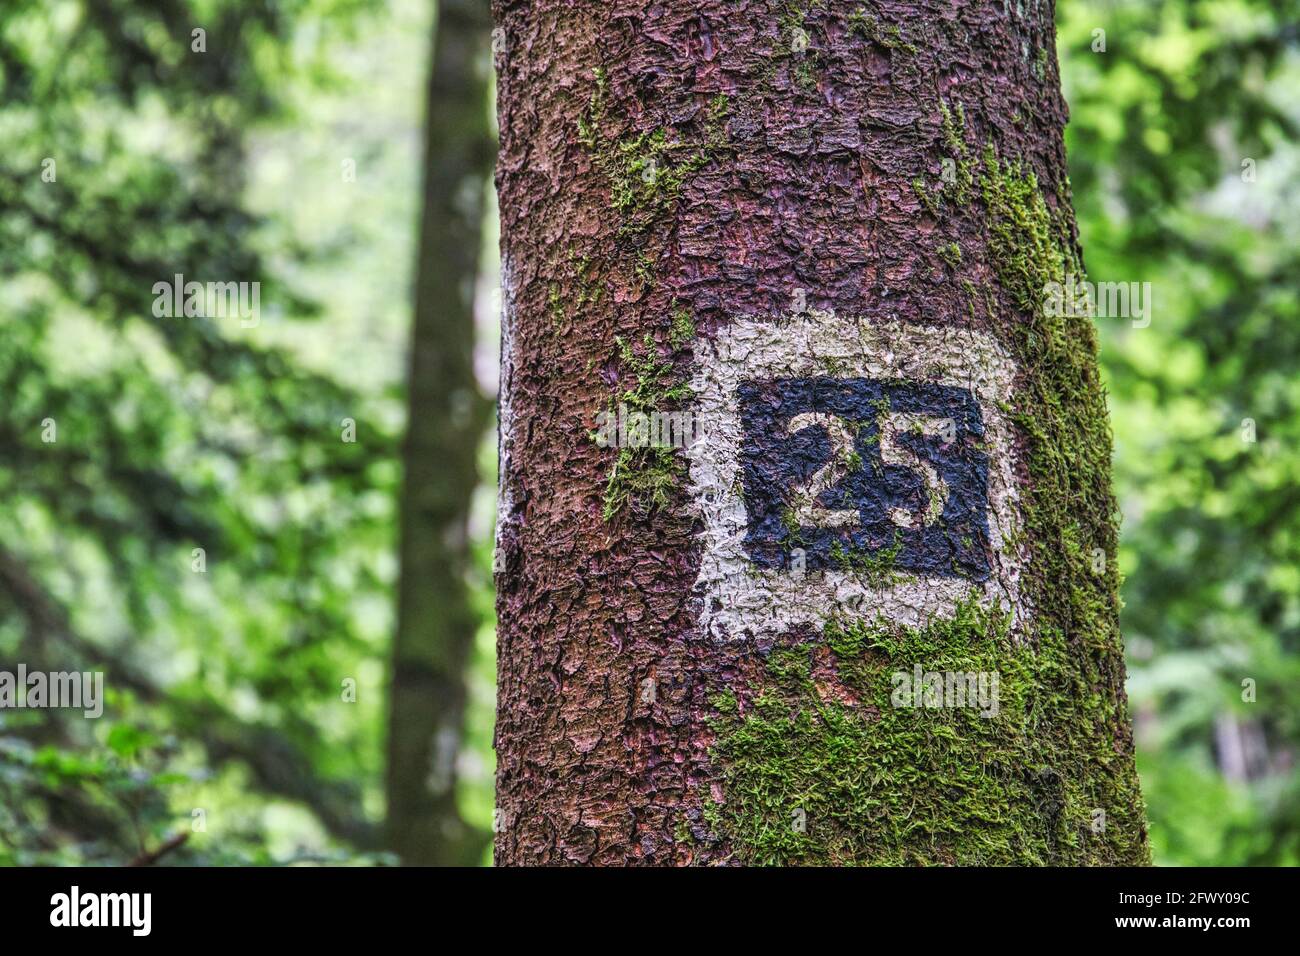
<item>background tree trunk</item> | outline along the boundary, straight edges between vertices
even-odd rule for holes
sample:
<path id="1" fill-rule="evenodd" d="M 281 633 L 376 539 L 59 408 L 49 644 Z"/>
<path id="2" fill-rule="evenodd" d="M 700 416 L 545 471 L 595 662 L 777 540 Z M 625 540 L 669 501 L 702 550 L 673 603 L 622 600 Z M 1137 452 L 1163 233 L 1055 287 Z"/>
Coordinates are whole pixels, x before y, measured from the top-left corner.
<path id="1" fill-rule="evenodd" d="M 1042 289 L 1082 273 L 1065 165 L 1052 5 L 661 0 L 617 3 L 497 0 L 504 315 L 499 529 L 498 863 L 1142 863 L 1149 859 L 1123 684 L 1107 419 L 1091 319 L 1045 311 Z M 591 438 L 598 412 L 622 405 L 627 412 L 696 411 L 702 439 L 690 449 L 604 448 Z M 927 699 L 929 674 L 997 677 L 996 707 Z"/>
<path id="2" fill-rule="evenodd" d="M 487 840 L 462 822 L 456 803 L 456 759 L 462 739 L 466 668 L 477 625 L 467 586 L 470 561 L 466 522 L 477 475 L 475 459 L 490 407 L 477 389 L 472 364 L 474 337 L 473 301 L 480 249 L 485 185 L 491 158 L 487 78 L 490 17 L 485 0 L 440 0 L 435 31 L 425 127 L 424 183 L 408 391 L 408 414 L 400 524 L 401 546 L 398 625 L 394 643 L 387 772 L 387 844 L 408 865 L 476 864 Z"/>

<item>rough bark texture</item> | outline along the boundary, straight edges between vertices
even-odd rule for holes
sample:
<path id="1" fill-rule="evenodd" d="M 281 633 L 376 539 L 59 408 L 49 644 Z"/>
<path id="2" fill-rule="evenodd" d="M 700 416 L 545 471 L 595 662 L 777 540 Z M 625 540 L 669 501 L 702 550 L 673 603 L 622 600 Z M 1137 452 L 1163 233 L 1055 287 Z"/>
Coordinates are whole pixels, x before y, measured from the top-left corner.
<path id="1" fill-rule="evenodd" d="M 1133 759 L 1117 619 L 1114 506 L 1109 479 L 1110 441 L 1091 320 L 1045 316 L 1039 290 L 1080 270 L 1062 138 L 1066 112 L 1057 77 L 1052 4 L 745 0 L 496 0 L 504 301 L 499 547 L 498 862 L 503 864 L 876 863 L 1140 863 L 1148 854 Z M 944 329 L 1010 356 L 1011 400 L 995 404 L 1010 424 L 1015 539 L 988 547 L 1024 557 L 1010 614 L 972 597 L 932 616 L 890 616 L 889 605 L 827 606 L 821 622 L 781 625 L 784 604 L 750 614 L 705 588 L 710 558 L 708 469 L 679 451 L 603 449 L 590 439 L 595 413 L 622 402 L 635 410 L 690 406 L 713 386 L 701 363 L 792 320 L 815 334 L 846 315 L 873 336 L 945 344 Z M 1000 672 L 1004 696 L 999 720 L 890 707 L 890 673 L 916 666 Z M 900 552 L 879 542 L 861 554 L 834 552 L 846 569 L 878 584 Z M 778 408 L 797 386 L 755 367 L 748 408 Z M 967 355 L 971 380 L 992 374 L 978 348 Z M 808 587 L 821 587 L 826 569 L 809 566 Z"/>
<path id="2" fill-rule="evenodd" d="M 484 192 L 491 154 L 488 101 L 490 15 L 486 0 L 440 0 L 433 48 L 425 133 L 424 180 L 408 390 L 408 415 L 401 508 L 401 568 L 397 632 L 394 641 L 387 770 L 387 844 L 407 865 L 477 864 L 487 840 L 462 822 L 456 805 L 456 759 L 460 748 L 466 693 L 464 676 L 478 621 L 467 588 L 470 559 L 466 524 L 471 497 L 477 482 L 476 455 L 491 408 L 477 389 L 472 364 L 474 337 L 473 294 L 479 259 Z"/>

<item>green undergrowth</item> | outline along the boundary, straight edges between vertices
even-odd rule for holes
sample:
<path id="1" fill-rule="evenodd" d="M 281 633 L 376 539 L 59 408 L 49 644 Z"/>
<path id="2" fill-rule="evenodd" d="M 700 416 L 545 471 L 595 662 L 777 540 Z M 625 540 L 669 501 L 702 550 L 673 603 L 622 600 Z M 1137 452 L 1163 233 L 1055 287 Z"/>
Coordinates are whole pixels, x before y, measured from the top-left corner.
<path id="1" fill-rule="evenodd" d="M 1035 647 L 1011 641 L 1007 616 L 982 608 L 973 600 L 960 605 L 953 619 L 936 619 L 923 629 L 854 619 L 827 623 L 821 642 L 774 649 L 767 658 L 761 690 L 746 702 L 729 693 L 715 697 L 713 757 L 723 771 L 725 800 L 706 804 L 706 819 L 726 840 L 740 862 L 759 865 L 968 865 L 1139 862 L 1143 857 L 1130 775 L 1107 741 L 1090 731 L 1109 706 L 1076 669 L 1064 641 L 1048 638 Z M 991 707 L 895 707 L 896 673 L 912 674 L 917 663 L 924 670 L 997 673 L 996 716 Z"/>

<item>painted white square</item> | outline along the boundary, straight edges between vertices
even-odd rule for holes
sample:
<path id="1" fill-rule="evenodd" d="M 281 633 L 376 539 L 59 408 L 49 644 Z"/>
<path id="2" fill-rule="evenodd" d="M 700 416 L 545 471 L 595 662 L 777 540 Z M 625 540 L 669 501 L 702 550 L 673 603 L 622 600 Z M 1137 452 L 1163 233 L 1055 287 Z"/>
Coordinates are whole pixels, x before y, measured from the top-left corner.
<path id="1" fill-rule="evenodd" d="M 701 623 L 709 637 L 721 641 L 741 641 L 774 636 L 801 624 L 820 625 L 836 615 L 882 616 L 918 627 L 934 616 L 950 616 L 957 604 L 976 593 L 981 602 L 1011 611 L 1019 623 L 1026 615 L 1018 588 L 1024 552 L 1018 541 L 1019 514 L 1012 424 L 1003 409 L 1011 403 L 1016 374 L 1014 361 L 993 336 L 970 329 L 871 322 L 814 310 L 782 317 L 737 319 L 714 338 L 696 341 L 692 382 L 702 436 L 689 450 L 691 494 L 704 524 L 703 554 L 694 593 L 702 600 Z M 960 577 L 908 574 L 898 583 L 874 586 L 855 572 L 836 569 L 798 573 L 788 568 L 764 569 L 752 563 L 744 548 L 748 517 L 742 494 L 741 444 L 743 433 L 737 389 L 743 380 L 820 377 L 926 382 L 967 388 L 980 405 L 988 450 L 988 527 L 992 553 L 989 578 L 979 584 Z"/>

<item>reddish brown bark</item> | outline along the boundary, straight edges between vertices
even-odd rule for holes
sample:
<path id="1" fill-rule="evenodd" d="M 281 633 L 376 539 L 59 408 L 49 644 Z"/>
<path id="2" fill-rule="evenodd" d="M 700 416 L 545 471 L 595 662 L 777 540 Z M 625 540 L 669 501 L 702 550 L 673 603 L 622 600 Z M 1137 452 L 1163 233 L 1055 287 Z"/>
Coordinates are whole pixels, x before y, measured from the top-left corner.
<path id="1" fill-rule="evenodd" d="M 477 386 L 472 365 L 474 338 L 474 288 L 478 268 L 486 182 L 492 156 L 487 71 L 490 16 L 486 0 L 440 0 L 430 66 L 424 150 L 424 180 L 409 366 L 408 421 L 403 453 L 404 478 L 401 505 L 401 572 L 398 587 L 398 621 L 393 646 L 386 777 L 385 845 L 409 865 L 474 865 L 481 860 L 488 838 L 461 819 L 457 803 L 457 761 L 463 735 L 467 669 L 479 620 L 468 589 L 471 566 L 467 525 L 471 497 L 478 482 L 476 456 L 491 410 Z"/>
<path id="2" fill-rule="evenodd" d="M 1061 131 L 1066 114 L 1057 79 L 1052 4 L 876 3 L 674 0 L 603 2 L 497 0 L 500 151 L 498 165 L 505 295 L 498 575 L 499 655 L 497 861 L 502 864 L 723 862 L 738 856 L 700 814 L 704 801 L 725 799 L 708 724 L 712 695 L 750 680 L 767 648 L 714 642 L 699 632 L 700 601 L 691 594 L 700 562 L 699 526 L 680 481 L 665 508 L 629 507 L 605 521 L 603 496 L 614 455 L 589 440 L 593 415 L 633 381 L 615 339 L 638 344 L 650 333 L 659 358 L 685 377 L 690 354 L 672 343 L 671 316 L 685 309 L 702 337 L 714 336 L 738 315 L 787 312 L 795 289 L 806 289 L 808 305 L 878 321 L 981 329 L 1010 344 L 1027 316 L 998 274 L 977 189 L 966 207 L 929 208 L 924 194 L 938 184 L 948 155 L 941 104 L 962 104 L 964 146 L 977 158 L 985 146 L 1035 172 L 1048 205 L 1070 222 Z M 607 149 L 660 130 L 681 148 L 664 154 L 682 173 L 681 192 L 619 210 Z M 1116 752 L 1132 757 L 1122 710 L 1122 663 L 1113 647 L 1106 655 L 1105 695 L 1116 707 Z M 1079 509 L 1110 516 L 1105 478 L 1079 489 Z M 1090 339 L 1081 345 L 1083 378 L 1096 380 Z M 720 136 L 712 118 L 719 95 L 727 97 Z M 961 247 L 960 265 L 944 261 L 948 242 Z"/>

